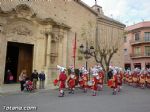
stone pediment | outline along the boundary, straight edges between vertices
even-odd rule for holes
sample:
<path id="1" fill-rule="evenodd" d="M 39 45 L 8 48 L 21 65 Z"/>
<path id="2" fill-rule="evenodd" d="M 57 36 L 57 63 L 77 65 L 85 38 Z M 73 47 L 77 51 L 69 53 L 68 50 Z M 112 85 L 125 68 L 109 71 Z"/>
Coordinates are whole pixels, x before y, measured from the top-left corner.
<path id="1" fill-rule="evenodd" d="M 14 8 L 9 11 L 3 11 L 0 6 L 0 16 L 4 17 L 8 17 L 12 19 L 18 19 L 16 18 L 21 19 L 23 18 L 26 19 L 30 21 L 35 21 L 40 24 L 43 25 L 51 25 L 56 26 L 60 28 L 67 29 L 67 30 L 71 28 L 72 27 L 70 27 L 67 25 L 66 25 L 63 23 L 56 22 L 55 20 L 49 17 L 50 18 L 39 18 L 35 12 L 33 11 L 31 7 L 30 7 L 26 4 L 20 4 L 18 5 Z"/>
<path id="2" fill-rule="evenodd" d="M 32 31 L 27 27 L 23 25 L 19 25 L 15 27 L 11 30 L 11 33 L 15 33 L 14 34 L 27 36 L 27 35 L 31 36 L 32 35 Z"/>

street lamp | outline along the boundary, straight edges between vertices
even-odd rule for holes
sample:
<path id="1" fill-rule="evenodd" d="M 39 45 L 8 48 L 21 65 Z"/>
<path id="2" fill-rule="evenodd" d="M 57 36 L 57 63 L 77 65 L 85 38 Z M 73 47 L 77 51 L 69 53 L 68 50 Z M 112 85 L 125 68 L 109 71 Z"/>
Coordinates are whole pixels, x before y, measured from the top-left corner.
<path id="1" fill-rule="evenodd" d="M 89 47 L 88 44 L 88 42 L 86 42 L 86 44 L 85 48 L 83 44 L 80 45 L 80 51 L 83 55 L 84 53 L 84 57 L 86 60 L 86 71 L 88 68 L 88 62 L 87 62 L 90 57 L 91 59 L 91 57 L 94 52 L 94 47 L 92 46 Z M 90 78 L 90 73 L 89 75 L 89 80 Z"/>

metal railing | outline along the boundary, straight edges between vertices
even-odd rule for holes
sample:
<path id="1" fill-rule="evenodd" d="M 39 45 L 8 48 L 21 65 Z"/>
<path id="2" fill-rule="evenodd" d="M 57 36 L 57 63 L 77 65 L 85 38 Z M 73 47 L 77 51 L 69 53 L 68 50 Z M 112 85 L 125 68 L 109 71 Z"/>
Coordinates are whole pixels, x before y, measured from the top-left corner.
<path id="1" fill-rule="evenodd" d="M 133 39 L 131 40 L 130 41 L 131 44 L 141 43 L 145 43 L 150 42 L 150 38 L 142 37 L 144 38 L 141 38 L 138 40 Z"/>
<path id="2" fill-rule="evenodd" d="M 130 54 L 130 57 L 134 58 L 143 57 L 150 57 L 150 52 L 146 52 L 148 53 L 143 53 L 133 54 L 135 53 Z"/>

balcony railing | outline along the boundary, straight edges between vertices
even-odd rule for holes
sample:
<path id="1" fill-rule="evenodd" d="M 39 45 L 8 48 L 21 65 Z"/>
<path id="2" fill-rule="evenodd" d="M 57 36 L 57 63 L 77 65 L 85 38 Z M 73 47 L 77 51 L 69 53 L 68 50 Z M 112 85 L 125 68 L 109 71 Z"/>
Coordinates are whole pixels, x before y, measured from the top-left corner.
<path id="1" fill-rule="evenodd" d="M 143 37 L 145 38 L 141 38 L 138 40 L 130 40 L 130 42 L 132 45 L 137 44 L 146 43 L 150 43 L 150 38 L 147 38 Z"/>
<path id="2" fill-rule="evenodd" d="M 130 54 L 130 57 L 133 58 L 150 58 L 150 53 L 149 52 L 147 53 L 142 53 L 134 54 Z"/>

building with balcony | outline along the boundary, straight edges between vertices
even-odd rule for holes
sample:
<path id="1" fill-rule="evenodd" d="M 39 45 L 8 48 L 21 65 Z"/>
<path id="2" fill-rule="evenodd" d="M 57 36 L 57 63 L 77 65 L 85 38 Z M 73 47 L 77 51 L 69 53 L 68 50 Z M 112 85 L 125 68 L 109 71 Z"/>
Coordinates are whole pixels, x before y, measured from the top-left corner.
<path id="1" fill-rule="evenodd" d="M 124 63 L 125 69 L 131 68 L 129 69 L 132 69 L 137 67 L 140 68 L 150 68 L 150 21 L 146 21 L 144 22 L 138 23 L 134 25 L 126 27 L 126 34 L 124 38 L 124 57 L 125 61 L 124 59 L 125 65 Z"/>

